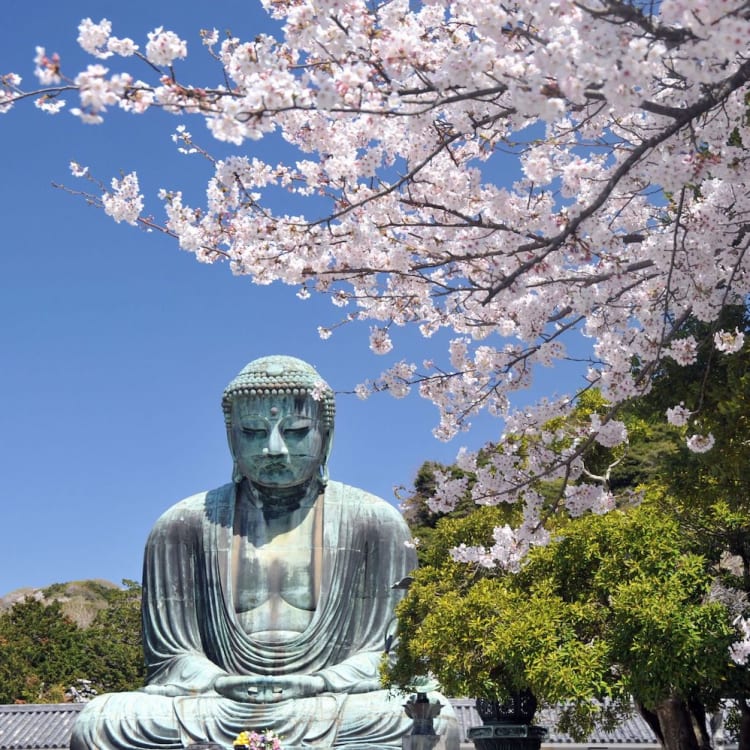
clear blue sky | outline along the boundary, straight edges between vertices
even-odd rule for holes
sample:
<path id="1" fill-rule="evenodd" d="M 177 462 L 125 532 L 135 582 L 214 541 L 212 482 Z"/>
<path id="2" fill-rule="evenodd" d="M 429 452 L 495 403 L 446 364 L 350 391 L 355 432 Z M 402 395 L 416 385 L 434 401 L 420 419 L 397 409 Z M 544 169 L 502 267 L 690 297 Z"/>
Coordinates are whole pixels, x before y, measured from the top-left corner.
<path id="1" fill-rule="evenodd" d="M 153 196 L 159 187 L 184 188 L 191 183 L 199 196 L 208 172 L 177 154 L 169 137 L 180 118 L 115 116 L 101 127 L 84 126 L 66 112 L 51 118 L 28 104 L 0 118 L 0 226 L 0 595 L 18 588 L 83 578 L 140 579 L 142 547 L 153 521 L 169 506 L 187 495 L 228 482 L 231 470 L 220 406 L 222 388 L 247 361 L 266 354 L 289 353 L 313 363 L 336 390 L 345 391 L 400 358 L 433 355 L 435 343 L 397 332 L 394 358 L 374 357 L 367 347 L 367 327 L 341 329 L 325 342 L 319 339 L 316 326 L 337 323 L 342 312 L 326 299 L 298 300 L 290 287 L 256 287 L 246 278 L 234 278 L 225 265 L 202 266 L 168 239 L 115 223 L 93 208 L 49 185 L 53 181 L 75 184 L 67 169 L 71 159 L 92 166 L 104 179 L 134 169 L 151 177 L 142 186 Z M 3 0 L 0 28 L 0 73 L 17 72 L 31 85 L 35 44 L 60 53 L 70 74 L 92 61 L 76 48 L 77 24 L 84 17 L 112 19 L 115 36 L 130 36 L 144 47 L 147 32 L 162 24 L 186 38 L 191 55 L 201 57 L 198 29 L 215 27 L 248 39 L 269 27 L 261 8 L 251 0 L 215 0 L 208 2 L 72 0 L 68 2 Z M 409 484 L 424 459 L 451 461 L 461 444 L 474 448 L 499 435 L 502 425 L 485 418 L 473 432 L 445 446 L 430 436 L 438 411 L 415 395 L 404 403 L 383 395 L 362 403 L 353 396 L 340 396 L 331 476 L 394 501 L 393 486 Z M 211 146 L 203 124 L 187 121 L 196 139 Z"/>

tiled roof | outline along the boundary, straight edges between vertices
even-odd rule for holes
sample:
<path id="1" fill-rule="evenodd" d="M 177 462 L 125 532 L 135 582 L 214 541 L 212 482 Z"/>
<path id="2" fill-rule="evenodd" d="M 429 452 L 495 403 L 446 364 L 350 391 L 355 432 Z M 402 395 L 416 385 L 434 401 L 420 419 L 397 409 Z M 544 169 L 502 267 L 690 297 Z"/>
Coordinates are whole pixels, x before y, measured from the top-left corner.
<path id="1" fill-rule="evenodd" d="M 65 703 L 63 704 L 44 704 L 0 705 L 0 750 L 63 750 L 68 748 L 73 723 L 84 704 L 78 703 Z"/>
<path id="2" fill-rule="evenodd" d="M 592 733 L 584 742 L 587 746 L 602 745 L 633 745 L 662 747 L 650 727 L 638 712 L 634 710 L 632 714 L 620 720 L 618 724 L 611 730 L 605 730 L 597 725 Z M 556 725 L 558 717 L 554 709 L 541 710 L 536 722 L 548 728 L 548 735 L 544 744 L 571 744 L 575 742 L 572 737 L 557 730 Z"/>

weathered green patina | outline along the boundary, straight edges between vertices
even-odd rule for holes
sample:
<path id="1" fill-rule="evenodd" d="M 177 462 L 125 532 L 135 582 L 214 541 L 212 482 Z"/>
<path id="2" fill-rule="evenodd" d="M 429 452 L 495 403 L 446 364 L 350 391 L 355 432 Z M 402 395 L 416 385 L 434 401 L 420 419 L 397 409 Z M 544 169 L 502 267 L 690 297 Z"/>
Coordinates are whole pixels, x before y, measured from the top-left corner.
<path id="1" fill-rule="evenodd" d="M 403 702 L 379 688 L 378 667 L 382 653 L 395 634 L 393 609 L 400 592 L 391 588 L 416 566 L 406 525 L 394 507 L 362 490 L 327 480 L 327 462 L 333 434 L 334 393 L 311 366 L 295 358 L 273 356 L 251 362 L 224 391 L 223 406 L 234 464 L 233 483 L 190 497 L 171 508 L 157 522 L 146 545 L 144 568 L 144 646 L 149 675 L 143 691 L 99 696 L 86 707 L 76 723 L 70 749 L 177 748 L 200 742 L 215 742 L 227 747 L 241 730 L 273 730 L 282 736 L 283 747 L 399 748 L 412 723 L 403 711 Z M 436 727 L 450 749 L 458 746 L 455 719 L 448 708 Z"/>

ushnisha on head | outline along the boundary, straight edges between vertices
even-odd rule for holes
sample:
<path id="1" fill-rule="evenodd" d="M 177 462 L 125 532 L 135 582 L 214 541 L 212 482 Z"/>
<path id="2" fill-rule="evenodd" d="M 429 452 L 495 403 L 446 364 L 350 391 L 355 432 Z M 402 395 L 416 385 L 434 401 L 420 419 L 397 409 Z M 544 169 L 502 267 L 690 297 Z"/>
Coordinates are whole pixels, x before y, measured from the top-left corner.
<path id="1" fill-rule="evenodd" d="M 285 492 L 306 492 L 313 482 L 322 487 L 328 480 L 327 464 L 332 442 L 335 410 L 334 393 L 312 366 L 297 358 L 276 355 L 255 360 L 244 367 L 225 389 L 222 400 L 229 442 L 234 462 L 233 480 L 240 483 L 245 477 L 251 485 L 267 494 L 277 494 Z"/>

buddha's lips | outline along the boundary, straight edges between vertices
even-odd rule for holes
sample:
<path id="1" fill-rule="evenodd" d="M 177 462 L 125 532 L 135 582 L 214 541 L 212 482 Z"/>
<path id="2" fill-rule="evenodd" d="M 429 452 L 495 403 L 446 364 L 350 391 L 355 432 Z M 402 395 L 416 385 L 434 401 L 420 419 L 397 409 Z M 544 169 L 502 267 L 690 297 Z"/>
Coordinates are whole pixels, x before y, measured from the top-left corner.
<path id="1" fill-rule="evenodd" d="M 259 468 L 287 468 L 291 466 L 293 460 L 308 460 L 315 457 L 305 453 L 301 453 L 299 454 L 287 454 L 287 458 L 280 458 L 275 456 L 265 457 L 261 458 L 258 464 Z"/>

